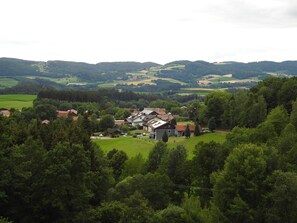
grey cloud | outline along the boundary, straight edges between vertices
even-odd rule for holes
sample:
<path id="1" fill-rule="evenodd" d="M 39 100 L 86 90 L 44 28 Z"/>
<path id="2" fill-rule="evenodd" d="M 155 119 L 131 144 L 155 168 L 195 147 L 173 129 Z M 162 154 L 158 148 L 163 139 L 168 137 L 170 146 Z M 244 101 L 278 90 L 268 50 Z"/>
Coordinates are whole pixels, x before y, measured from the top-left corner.
<path id="1" fill-rule="evenodd" d="M 223 3 L 218 4 L 218 2 L 212 4 L 206 9 L 205 13 L 212 17 L 214 21 L 219 22 L 226 22 L 233 26 L 250 27 L 256 27 L 263 28 L 261 27 L 273 28 L 275 27 L 280 28 L 293 27 L 297 27 L 297 3 L 292 0 L 275 0 L 273 5 L 268 3 L 264 5 L 256 4 L 252 1 L 238 0 L 222 0 Z M 199 10 L 197 13 L 201 13 Z"/>

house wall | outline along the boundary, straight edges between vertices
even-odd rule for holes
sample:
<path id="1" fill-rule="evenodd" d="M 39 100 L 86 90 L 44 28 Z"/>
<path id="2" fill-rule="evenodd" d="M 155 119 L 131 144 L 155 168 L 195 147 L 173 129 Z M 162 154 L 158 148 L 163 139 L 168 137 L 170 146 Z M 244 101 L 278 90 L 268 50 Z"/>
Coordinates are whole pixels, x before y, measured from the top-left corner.
<path id="1" fill-rule="evenodd" d="M 155 133 L 155 138 L 156 140 L 161 139 L 162 139 L 162 137 L 165 131 L 167 131 L 168 138 L 169 136 L 173 136 L 175 133 L 175 129 L 156 129 L 154 133 Z"/>

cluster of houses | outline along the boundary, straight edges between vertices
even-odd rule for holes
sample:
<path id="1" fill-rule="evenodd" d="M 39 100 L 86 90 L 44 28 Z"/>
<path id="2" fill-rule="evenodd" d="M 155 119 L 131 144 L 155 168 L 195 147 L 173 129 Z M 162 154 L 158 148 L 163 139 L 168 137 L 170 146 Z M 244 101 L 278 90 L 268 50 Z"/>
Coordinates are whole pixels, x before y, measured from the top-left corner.
<path id="1" fill-rule="evenodd" d="M 163 108 L 145 108 L 141 111 L 136 111 L 129 117 L 125 120 L 126 123 L 136 127 L 142 128 L 150 133 L 151 138 L 156 140 L 161 139 L 165 132 L 166 132 L 168 136 L 172 136 L 175 135 L 180 136 L 184 134 L 186 127 L 185 125 L 176 125 L 174 121 L 172 121 L 176 118 L 170 113 L 166 113 L 166 110 Z M 194 133 L 194 126 L 190 126 L 190 130 Z"/>
<path id="2" fill-rule="evenodd" d="M 175 118 L 170 112 L 166 114 L 166 110 L 163 108 L 144 108 L 142 111 L 136 110 L 129 117 L 124 120 L 115 120 L 115 124 L 118 126 L 125 124 L 127 124 L 149 132 L 151 139 L 157 139 L 155 140 L 161 139 L 165 131 L 169 137 L 174 135 L 179 136 L 183 136 L 186 129 L 186 125 L 176 125 Z M 71 109 L 66 111 L 57 111 L 57 118 L 66 118 L 70 117 L 74 120 L 78 120 L 78 113 L 75 109 Z M 108 134 L 111 135 L 121 134 L 121 131 L 116 128 L 109 130 Z M 4 117 L 9 117 L 10 113 L 9 110 L 3 109 L 0 112 Z M 190 131 L 193 134 L 195 127 L 194 125 L 189 125 Z M 41 124 L 49 124 L 50 120 L 43 120 Z"/>

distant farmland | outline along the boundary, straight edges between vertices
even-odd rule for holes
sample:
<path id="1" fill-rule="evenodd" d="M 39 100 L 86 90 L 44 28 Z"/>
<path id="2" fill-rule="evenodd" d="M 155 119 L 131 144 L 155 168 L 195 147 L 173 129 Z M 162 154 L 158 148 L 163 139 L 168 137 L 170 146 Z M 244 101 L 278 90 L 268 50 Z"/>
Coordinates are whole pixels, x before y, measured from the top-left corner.
<path id="1" fill-rule="evenodd" d="M 21 109 L 24 107 L 32 107 L 33 103 L 33 100 L 38 96 L 34 95 L 18 94 L 10 94 L 8 95 L 0 95 L 0 108 L 4 108 L 8 109 L 12 108 Z"/>

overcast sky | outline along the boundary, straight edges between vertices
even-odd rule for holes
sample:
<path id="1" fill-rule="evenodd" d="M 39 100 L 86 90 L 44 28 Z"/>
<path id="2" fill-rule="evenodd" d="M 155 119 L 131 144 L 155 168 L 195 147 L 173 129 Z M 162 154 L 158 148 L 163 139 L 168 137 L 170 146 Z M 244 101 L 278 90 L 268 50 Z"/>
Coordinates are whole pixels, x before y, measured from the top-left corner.
<path id="1" fill-rule="evenodd" d="M 0 7 L 0 57 L 11 57 L 25 59 L 46 61 L 51 60 L 62 60 L 95 63 L 107 61 L 136 61 L 143 62 L 150 61 L 163 64 L 175 60 L 205 60 L 210 62 L 221 61 L 240 61 L 244 62 L 266 60 L 282 61 L 287 60 L 297 60 L 297 0 L 291 0 L 0 0 Z"/>

